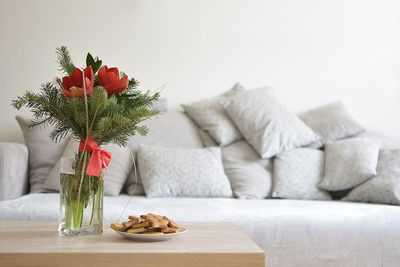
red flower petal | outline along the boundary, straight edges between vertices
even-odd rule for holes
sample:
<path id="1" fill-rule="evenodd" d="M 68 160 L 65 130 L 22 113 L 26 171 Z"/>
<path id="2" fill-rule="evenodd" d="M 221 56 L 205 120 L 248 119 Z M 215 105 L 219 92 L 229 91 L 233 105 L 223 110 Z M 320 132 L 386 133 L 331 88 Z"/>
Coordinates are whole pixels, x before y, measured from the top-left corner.
<path id="1" fill-rule="evenodd" d="M 91 80 L 95 79 L 94 78 L 94 75 L 93 70 L 90 65 L 88 68 L 87 66 L 84 70 L 85 77 L 86 77 Z"/>
<path id="2" fill-rule="evenodd" d="M 71 81 L 73 84 L 73 85 L 81 87 L 83 85 L 82 76 L 82 72 L 79 68 L 75 68 L 71 75 L 70 74 L 71 80 Z"/>
<path id="3" fill-rule="evenodd" d="M 72 85 L 72 80 L 70 76 L 66 76 L 65 77 L 64 76 L 62 80 L 63 82 L 62 81 L 63 88 L 64 90 L 69 89 Z"/>
<path id="4" fill-rule="evenodd" d="M 105 64 L 104 66 L 100 68 L 98 72 L 98 76 L 99 84 L 104 87 L 104 85 L 108 84 L 107 73 L 108 68 Z"/>
<path id="5" fill-rule="evenodd" d="M 73 99 L 74 98 L 79 98 L 84 96 L 84 92 L 83 88 L 79 88 L 79 87 L 72 86 L 70 89 L 70 91 Z"/>
<path id="6" fill-rule="evenodd" d="M 109 72 L 107 74 L 107 84 L 109 84 L 115 82 L 119 80 L 119 76 L 115 75 L 115 73 Z"/>
<path id="7" fill-rule="evenodd" d="M 129 81 L 127 76 L 124 76 L 124 77 L 120 79 L 119 72 L 118 68 L 114 67 L 113 68 L 109 68 L 105 65 L 99 70 L 98 74 L 99 84 L 105 88 L 109 96 L 114 95 L 112 94 L 118 93 L 124 90 L 128 87 Z"/>
<path id="8" fill-rule="evenodd" d="M 107 89 L 108 95 L 110 96 L 114 94 L 119 93 L 123 91 L 128 87 L 129 81 L 127 76 L 124 76 L 123 78 L 118 81 L 115 82 L 108 85 L 106 89 Z"/>
<path id="9" fill-rule="evenodd" d="M 62 84 L 63 90 L 66 96 L 70 98 L 82 97 L 84 96 L 82 70 L 75 68 L 71 74 L 72 75 L 63 77 L 63 82 Z M 86 96 L 90 96 L 93 90 L 94 82 L 94 75 L 93 71 L 91 67 L 88 67 L 84 69 L 85 78 L 86 92 Z"/>
<path id="10" fill-rule="evenodd" d="M 114 67 L 113 68 L 109 68 L 108 71 L 109 74 L 110 72 L 115 74 L 116 77 L 119 78 L 119 72 L 118 68 Z"/>

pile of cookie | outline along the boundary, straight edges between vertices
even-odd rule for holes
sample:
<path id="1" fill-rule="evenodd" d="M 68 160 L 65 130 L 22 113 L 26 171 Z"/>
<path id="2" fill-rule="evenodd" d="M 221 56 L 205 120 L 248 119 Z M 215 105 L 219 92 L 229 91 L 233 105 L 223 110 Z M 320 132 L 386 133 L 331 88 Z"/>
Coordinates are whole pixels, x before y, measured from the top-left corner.
<path id="1" fill-rule="evenodd" d="M 184 231 L 184 228 L 183 228 L 172 220 L 164 216 L 149 213 L 145 215 L 141 215 L 140 217 L 132 215 L 129 216 L 129 221 L 124 222 L 120 223 L 112 223 L 111 228 L 117 231 L 139 234 L 165 234 L 176 233 Z"/>

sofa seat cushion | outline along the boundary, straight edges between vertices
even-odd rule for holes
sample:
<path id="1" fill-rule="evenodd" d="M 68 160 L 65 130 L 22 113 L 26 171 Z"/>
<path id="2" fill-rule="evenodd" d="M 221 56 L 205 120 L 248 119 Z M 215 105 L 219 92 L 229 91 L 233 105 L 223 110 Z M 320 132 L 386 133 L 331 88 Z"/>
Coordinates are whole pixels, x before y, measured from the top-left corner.
<path id="1" fill-rule="evenodd" d="M 259 200 L 168 198 L 147 198 L 136 195 L 131 201 L 124 218 L 131 212 L 142 214 L 150 212 L 168 215 L 178 221 L 230 221 L 234 223 L 252 238 L 266 253 L 267 267 L 282 266 L 328 266 L 361 266 L 395 266 L 400 260 L 400 213 L 400 208 L 396 206 L 330 201 L 281 200 L 275 199 Z M 59 194 L 30 194 L 17 199 L 0 202 L 0 220 L 58 220 L 58 202 Z M 105 197 L 104 204 L 104 209 L 105 228 L 108 222 L 117 220 L 131 197 L 125 195 L 117 197 Z"/>

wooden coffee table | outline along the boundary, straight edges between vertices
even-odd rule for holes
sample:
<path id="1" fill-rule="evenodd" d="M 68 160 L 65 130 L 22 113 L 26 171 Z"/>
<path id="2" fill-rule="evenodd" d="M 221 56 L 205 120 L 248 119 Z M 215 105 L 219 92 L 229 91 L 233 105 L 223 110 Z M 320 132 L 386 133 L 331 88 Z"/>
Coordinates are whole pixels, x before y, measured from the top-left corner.
<path id="1" fill-rule="evenodd" d="M 219 267 L 237 267 L 241 266 L 264 267 L 264 252 L 242 232 L 230 223 L 181 223 L 189 230 L 186 234 L 179 236 L 172 240 L 160 242 L 136 242 L 125 239 L 115 233 L 105 225 L 103 235 L 76 237 L 64 237 L 57 235 L 57 222 L 37 221 L 0 221 L 0 266 L 9 266 L 72 267 L 85 267 L 90 266 L 103 267 L 118 267 L 132 266 L 143 267 L 206 267 L 210 266 Z"/>

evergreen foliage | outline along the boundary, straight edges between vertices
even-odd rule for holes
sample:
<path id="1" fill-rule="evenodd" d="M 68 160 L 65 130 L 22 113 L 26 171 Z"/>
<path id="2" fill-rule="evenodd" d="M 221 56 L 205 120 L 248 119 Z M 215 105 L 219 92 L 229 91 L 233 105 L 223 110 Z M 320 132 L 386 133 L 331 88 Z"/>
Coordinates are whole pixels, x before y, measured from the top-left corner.
<path id="1" fill-rule="evenodd" d="M 71 131 L 74 138 L 78 140 L 85 140 L 87 136 L 92 136 L 96 141 L 98 145 L 109 143 L 114 143 L 121 146 L 125 146 L 131 136 L 138 134 L 145 135 L 148 129 L 141 122 L 159 113 L 151 109 L 153 102 L 159 99 L 159 92 L 153 93 L 148 92 L 143 92 L 137 89 L 138 82 L 134 79 L 131 79 L 127 89 L 122 92 L 109 97 L 106 90 L 100 86 L 95 87 L 91 96 L 87 98 L 89 130 L 87 133 L 87 126 L 85 102 L 85 98 L 67 98 L 63 91 L 61 80 L 56 78 L 56 81 L 44 83 L 38 93 L 28 91 L 11 102 L 16 109 L 20 109 L 24 106 L 32 110 L 33 115 L 33 119 L 29 122 L 28 126 L 33 128 L 41 126 L 50 125 L 54 127 L 50 135 L 53 141 L 58 142 L 64 138 Z M 64 46 L 57 49 L 58 62 L 61 70 L 68 74 L 72 73 L 75 67 L 72 61 L 68 51 Z M 101 64 L 101 62 L 96 56 L 95 60 L 89 53 L 88 59 L 88 63 L 95 64 Z"/>
<path id="2" fill-rule="evenodd" d="M 70 75 L 75 68 L 70 55 L 69 52 L 65 46 L 60 46 L 62 47 L 56 48 L 57 57 L 59 66 L 59 70 L 64 72 L 66 74 Z"/>

